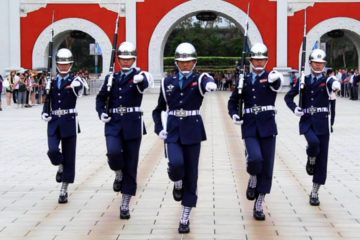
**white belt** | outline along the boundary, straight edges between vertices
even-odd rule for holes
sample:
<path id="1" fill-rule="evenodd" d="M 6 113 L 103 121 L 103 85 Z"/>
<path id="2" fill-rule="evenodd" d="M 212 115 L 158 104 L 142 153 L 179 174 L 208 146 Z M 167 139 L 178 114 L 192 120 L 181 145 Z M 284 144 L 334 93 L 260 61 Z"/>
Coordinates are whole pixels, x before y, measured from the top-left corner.
<path id="1" fill-rule="evenodd" d="M 122 106 L 115 108 L 111 108 L 110 111 L 110 113 L 114 113 L 121 114 L 133 112 L 142 112 L 140 107 L 123 107 Z"/>
<path id="2" fill-rule="evenodd" d="M 67 114 L 77 113 L 76 109 L 57 109 L 59 110 L 54 110 L 50 112 L 52 113 L 50 114 L 55 115 L 59 117 Z"/>
<path id="3" fill-rule="evenodd" d="M 325 112 L 329 112 L 329 111 L 327 107 L 313 107 L 312 105 L 312 107 L 304 109 L 304 113 L 307 113 L 312 115 L 316 113 Z"/>
<path id="4" fill-rule="evenodd" d="M 244 109 L 244 113 L 248 114 L 252 113 L 256 115 L 257 114 L 260 112 L 275 110 L 274 111 L 276 110 L 274 106 L 270 105 L 267 106 L 255 106 L 250 108 L 246 108 Z"/>
<path id="5" fill-rule="evenodd" d="M 181 109 L 179 110 L 172 110 L 168 112 L 168 115 L 172 115 L 178 117 L 182 117 L 193 116 L 200 115 L 200 110 L 187 110 Z"/>

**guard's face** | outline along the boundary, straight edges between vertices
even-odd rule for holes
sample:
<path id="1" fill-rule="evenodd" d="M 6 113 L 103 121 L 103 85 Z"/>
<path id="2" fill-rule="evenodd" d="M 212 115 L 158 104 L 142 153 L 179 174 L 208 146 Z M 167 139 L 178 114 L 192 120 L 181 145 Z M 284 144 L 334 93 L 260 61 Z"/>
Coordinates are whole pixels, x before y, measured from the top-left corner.
<path id="1" fill-rule="evenodd" d="M 57 64 L 58 71 L 62 74 L 68 74 L 66 73 L 70 72 L 72 65 L 71 63 L 66 63 L 68 64 Z"/>
<path id="2" fill-rule="evenodd" d="M 134 63 L 135 61 L 135 59 L 134 58 L 126 59 L 122 58 L 118 58 L 119 62 L 120 65 L 122 69 L 130 69 Z"/>
<path id="3" fill-rule="evenodd" d="M 319 62 L 315 62 L 313 61 L 309 64 L 311 65 L 311 69 L 316 73 L 317 72 L 322 72 L 325 67 L 325 63 Z"/>
<path id="4" fill-rule="evenodd" d="M 266 59 L 251 59 L 251 62 L 253 66 L 252 66 L 255 72 L 259 72 L 257 71 L 262 72 L 265 67 L 268 60 Z"/>
<path id="5" fill-rule="evenodd" d="M 192 71 L 196 63 L 195 59 L 190 61 L 177 61 L 177 65 L 178 67 L 181 72 L 187 72 Z"/>

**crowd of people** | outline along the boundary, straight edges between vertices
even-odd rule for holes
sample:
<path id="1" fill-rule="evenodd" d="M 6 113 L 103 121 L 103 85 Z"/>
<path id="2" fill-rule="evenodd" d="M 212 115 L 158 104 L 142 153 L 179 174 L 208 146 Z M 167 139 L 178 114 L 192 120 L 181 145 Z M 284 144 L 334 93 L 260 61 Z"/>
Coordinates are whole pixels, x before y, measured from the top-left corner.
<path id="1" fill-rule="evenodd" d="M 23 70 L 12 70 L 6 74 L 3 78 L 0 74 L 0 111 L 4 110 L 3 109 L 3 104 L 1 99 L 1 95 L 5 95 L 5 103 L 4 104 L 8 107 L 14 106 L 17 108 L 31 108 L 32 106 L 39 105 L 43 104 L 45 100 L 45 90 L 48 79 L 48 73 L 43 71 L 21 69 Z M 79 76 L 83 79 L 88 82 L 89 80 L 89 74 L 87 70 L 83 70 L 81 69 L 74 75 Z M 84 95 L 88 95 L 90 90 L 84 89 Z"/>

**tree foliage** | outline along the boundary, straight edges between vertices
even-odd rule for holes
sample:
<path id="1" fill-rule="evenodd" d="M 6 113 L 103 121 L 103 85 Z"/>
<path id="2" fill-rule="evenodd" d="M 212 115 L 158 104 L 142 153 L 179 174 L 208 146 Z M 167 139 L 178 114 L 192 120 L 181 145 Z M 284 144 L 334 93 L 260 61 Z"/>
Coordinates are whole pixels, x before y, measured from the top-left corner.
<path id="1" fill-rule="evenodd" d="M 242 49 L 243 35 L 241 29 L 230 23 L 220 24 L 226 21 L 222 18 L 218 17 L 216 21 L 210 22 L 194 21 L 194 19 L 190 17 L 180 22 L 178 26 L 172 31 L 165 46 L 164 55 L 166 57 L 174 56 L 175 49 L 181 42 L 190 42 L 195 46 L 198 56 L 233 56 L 231 57 L 241 56 Z"/>

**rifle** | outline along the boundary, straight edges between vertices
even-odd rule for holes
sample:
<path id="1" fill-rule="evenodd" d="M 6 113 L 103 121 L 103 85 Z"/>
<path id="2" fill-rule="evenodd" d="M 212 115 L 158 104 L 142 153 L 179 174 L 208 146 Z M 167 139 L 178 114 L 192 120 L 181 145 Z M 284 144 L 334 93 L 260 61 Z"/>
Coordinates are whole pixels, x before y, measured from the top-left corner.
<path id="1" fill-rule="evenodd" d="M 303 105 L 303 97 L 305 89 L 305 67 L 306 49 L 306 10 L 305 8 L 304 21 L 304 32 L 302 48 L 301 61 L 300 71 L 299 84 L 299 103 L 298 105 L 301 109 Z"/>
<path id="2" fill-rule="evenodd" d="M 106 113 L 109 114 L 110 96 L 111 87 L 112 87 L 113 78 L 115 63 L 117 48 L 116 50 L 117 45 L 118 35 L 119 24 L 120 12 L 120 6 L 119 8 L 118 14 L 117 16 L 115 25 L 115 29 L 112 47 L 112 51 L 110 61 L 109 74 L 110 74 L 108 79 L 107 86 L 108 95 L 106 101 Z"/>
<path id="3" fill-rule="evenodd" d="M 54 31 L 53 27 L 54 19 L 54 10 L 52 16 L 52 21 L 51 26 L 52 24 L 51 33 L 51 37 L 49 42 L 48 57 L 48 65 L 47 67 L 48 77 L 45 89 L 46 93 L 45 98 L 45 104 L 44 102 L 45 108 L 45 112 L 49 114 L 51 113 L 51 90 L 52 72 L 52 67 L 53 49 L 53 45 Z"/>
<path id="4" fill-rule="evenodd" d="M 238 86 L 239 102 L 239 116 L 241 121 L 243 117 L 243 106 L 244 102 L 242 94 L 243 87 L 245 74 L 246 74 L 246 69 L 245 60 L 247 52 L 248 31 L 249 25 L 248 21 L 250 8 L 250 2 L 248 2 L 247 17 L 246 16 L 245 28 L 244 37 L 242 54 L 240 66 L 239 82 Z"/>

